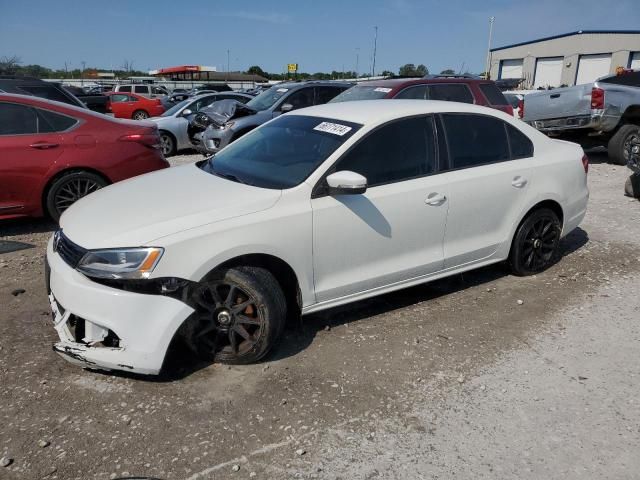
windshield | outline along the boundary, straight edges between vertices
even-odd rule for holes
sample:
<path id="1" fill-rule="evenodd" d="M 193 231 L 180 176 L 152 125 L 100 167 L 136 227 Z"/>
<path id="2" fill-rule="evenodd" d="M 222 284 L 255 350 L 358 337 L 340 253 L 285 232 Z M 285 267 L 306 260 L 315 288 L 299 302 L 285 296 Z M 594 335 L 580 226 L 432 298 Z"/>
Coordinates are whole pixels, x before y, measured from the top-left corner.
<path id="1" fill-rule="evenodd" d="M 291 89 L 276 85 L 263 92 L 256 97 L 250 100 L 247 105 L 257 111 L 266 110 L 272 106 Z"/>
<path id="2" fill-rule="evenodd" d="M 180 102 L 175 105 L 164 112 L 161 116 L 164 117 L 172 116 L 177 113 L 180 109 L 187 105 L 187 104 L 190 100 L 187 99 Z"/>
<path id="3" fill-rule="evenodd" d="M 339 147 L 359 129 L 361 125 L 345 121 L 303 116 L 287 115 L 280 117 L 245 135 L 203 163 L 200 167 L 207 172 L 231 180 L 263 188 L 282 189 L 294 187 L 303 181 Z"/>
<path id="4" fill-rule="evenodd" d="M 366 86 L 362 85 L 356 85 L 346 90 L 338 95 L 327 103 L 333 103 L 349 101 L 364 100 L 384 99 L 392 89 L 387 87 Z"/>

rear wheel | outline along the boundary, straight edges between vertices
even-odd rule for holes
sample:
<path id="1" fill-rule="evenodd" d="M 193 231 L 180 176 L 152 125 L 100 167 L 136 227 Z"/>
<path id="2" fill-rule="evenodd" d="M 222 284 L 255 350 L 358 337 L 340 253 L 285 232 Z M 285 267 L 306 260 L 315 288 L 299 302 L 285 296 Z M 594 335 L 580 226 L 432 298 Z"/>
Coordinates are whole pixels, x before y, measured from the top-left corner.
<path id="1" fill-rule="evenodd" d="M 257 362 L 269 352 L 281 334 L 286 319 L 286 304 L 284 295 L 275 277 L 266 269 L 251 267 L 238 267 L 220 272 L 216 272 L 200 284 L 193 294 L 192 299 L 196 307 L 196 323 L 191 334 L 190 344 L 201 358 L 231 364 L 247 364 Z"/>
<path id="2" fill-rule="evenodd" d="M 629 148 L 632 141 L 640 142 L 640 126 L 630 124 L 621 126 L 608 143 L 608 156 L 613 163 L 620 165 L 626 165 L 629 158 Z"/>
<path id="3" fill-rule="evenodd" d="M 160 133 L 161 145 L 162 151 L 165 157 L 173 156 L 176 152 L 176 143 L 172 135 L 166 132 L 162 131 Z"/>
<path id="4" fill-rule="evenodd" d="M 514 274 L 520 276 L 532 275 L 540 272 L 551 266 L 556 259 L 561 231 L 561 225 L 557 216 L 551 209 L 542 208 L 531 212 L 520 225 L 514 237 L 509 258 L 509 263 Z"/>
<path id="5" fill-rule="evenodd" d="M 91 172 L 79 171 L 67 173 L 55 180 L 48 191 L 46 199 L 46 209 L 51 218 L 57 222 L 64 211 L 81 198 L 109 184 L 101 177 Z"/>
<path id="6" fill-rule="evenodd" d="M 132 119 L 137 120 L 143 120 L 149 118 L 149 114 L 146 111 L 142 110 L 136 110 L 132 115 Z"/>

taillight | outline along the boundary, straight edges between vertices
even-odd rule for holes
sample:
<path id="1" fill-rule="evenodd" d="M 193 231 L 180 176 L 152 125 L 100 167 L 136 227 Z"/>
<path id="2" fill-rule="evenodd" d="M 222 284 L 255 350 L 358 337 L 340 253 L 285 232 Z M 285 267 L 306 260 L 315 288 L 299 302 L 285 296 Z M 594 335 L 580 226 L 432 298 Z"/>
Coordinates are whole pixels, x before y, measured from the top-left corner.
<path id="1" fill-rule="evenodd" d="M 518 115 L 521 120 L 524 116 L 524 107 L 525 109 L 524 103 L 524 99 L 520 99 L 518 102 Z"/>
<path id="2" fill-rule="evenodd" d="M 591 109 L 604 109 L 605 93 L 603 89 L 598 88 L 594 87 L 591 93 Z"/>
<path id="3" fill-rule="evenodd" d="M 585 153 L 582 158 L 582 162 L 585 173 L 586 174 L 588 173 L 589 167 L 589 162 L 588 157 Z"/>
<path id="4" fill-rule="evenodd" d="M 151 148 L 161 148 L 160 138 L 158 134 L 154 133 L 155 134 L 129 134 L 121 136 L 118 140 L 121 141 L 135 142 Z"/>

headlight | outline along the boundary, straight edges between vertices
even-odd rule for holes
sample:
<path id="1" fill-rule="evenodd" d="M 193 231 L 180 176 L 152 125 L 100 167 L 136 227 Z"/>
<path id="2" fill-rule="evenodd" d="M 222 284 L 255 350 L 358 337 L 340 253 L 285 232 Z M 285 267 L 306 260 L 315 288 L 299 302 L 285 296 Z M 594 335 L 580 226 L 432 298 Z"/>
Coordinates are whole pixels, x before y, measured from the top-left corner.
<path id="1" fill-rule="evenodd" d="M 149 247 L 147 248 L 134 248 L 118 249 L 98 250 L 90 251 L 82 258 L 77 267 L 79 271 L 90 277 L 113 279 L 143 279 L 148 278 L 160 259 L 164 250 L 161 248 Z"/>

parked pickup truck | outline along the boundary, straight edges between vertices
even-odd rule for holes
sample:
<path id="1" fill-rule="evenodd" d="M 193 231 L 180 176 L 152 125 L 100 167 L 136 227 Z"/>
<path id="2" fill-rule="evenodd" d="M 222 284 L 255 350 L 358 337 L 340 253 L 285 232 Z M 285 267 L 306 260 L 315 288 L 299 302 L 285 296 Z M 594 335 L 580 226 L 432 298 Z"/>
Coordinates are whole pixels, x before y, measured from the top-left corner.
<path id="1" fill-rule="evenodd" d="M 624 165 L 628 162 L 630 141 L 640 137 L 640 70 L 626 70 L 617 74 L 599 79 L 595 82 L 571 87 L 561 88 L 529 94 L 525 98 L 523 120 L 550 136 L 559 137 L 579 143 L 585 148 L 604 146 L 608 147 L 609 158 L 616 164 Z"/>
<path id="2" fill-rule="evenodd" d="M 87 93 L 81 88 L 74 86 L 69 86 L 65 85 L 63 88 L 68 92 L 72 94 L 87 106 L 91 110 L 101 113 L 111 113 L 110 100 L 108 96 L 101 94 L 91 94 Z"/>

